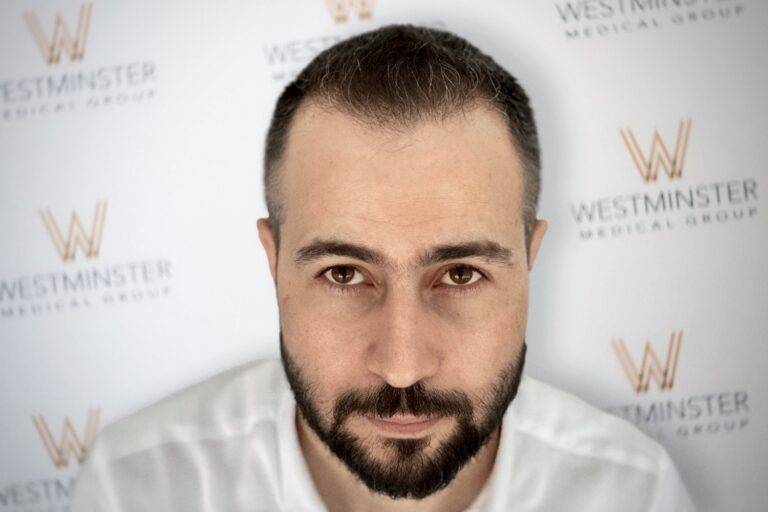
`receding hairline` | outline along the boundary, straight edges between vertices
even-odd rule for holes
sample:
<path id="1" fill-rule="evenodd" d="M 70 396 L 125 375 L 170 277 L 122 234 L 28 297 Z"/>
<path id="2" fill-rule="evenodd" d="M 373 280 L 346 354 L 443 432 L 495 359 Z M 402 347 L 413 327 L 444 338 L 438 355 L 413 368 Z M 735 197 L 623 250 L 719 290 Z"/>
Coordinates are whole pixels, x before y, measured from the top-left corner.
<path id="1" fill-rule="evenodd" d="M 472 113 L 478 110 L 489 112 L 500 121 L 500 125 L 512 145 L 513 152 L 524 178 L 526 162 L 525 156 L 515 135 L 509 128 L 509 121 L 505 112 L 491 99 L 476 95 L 454 108 L 445 108 L 438 111 L 425 111 L 417 118 L 404 118 L 380 116 L 370 116 L 363 112 L 358 111 L 344 101 L 344 99 L 330 94 L 321 94 L 313 92 L 303 97 L 293 114 L 284 136 L 282 152 L 279 159 L 272 162 L 274 167 L 270 170 L 280 182 L 281 169 L 286 158 L 297 123 L 313 108 L 329 114 L 342 114 L 362 129 L 375 130 L 394 135 L 404 135 L 410 133 L 424 123 L 444 121 L 461 116 L 465 118 Z"/>
<path id="2" fill-rule="evenodd" d="M 459 35 L 445 30 L 407 24 L 391 24 L 348 38 L 319 53 L 283 90 L 278 99 L 268 131 L 264 162 L 264 190 L 270 222 L 279 241 L 279 225 L 285 220 L 279 192 L 286 147 L 298 111 L 321 98 L 326 107 L 351 114 L 362 125 L 401 133 L 422 120 L 436 120 L 472 109 L 478 100 L 500 113 L 506 122 L 515 158 L 523 165 L 523 214 L 526 238 L 529 244 L 535 223 L 540 187 L 540 149 L 535 121 L 528 96 L 518 80 L 490 56 Z"/>
<path id="3" fill-rule="evenodd" d="M 336 102 L 307 96 L 296 109 L 284 136 L 284 150 L 275 165 L 277 193 L 281 198 L 282 208 L 287 208 L 285 192 L 285 176 L 290 175 L 290 181 L 294 190 L 302 170 L 297 175 L 296 158 L 301 149 L 296 149 L 296 129 L 312 110 L 336 116 L 341 114 L 345 121 L 350 121 L 367 131 L 370 130 L 399 137 L 408 137 L 408 133 L 419 128 L 421 124 L 433 122 L 435 117 L 446 120 L 459 117 L 465 117 L 479 111 L 490 114 L 494 120 L 493 139 L 498 132 L 500 138 L 506 134 L 506 142 L 510 143 L 511 157 L 499 170 L 514 173 L 514 178 L 520 185 L 514 187 L 521 203 L 525 203 L 525 164 L 523 158 L 514 141 L 514 136 L 510 131 L 504 114 L 495 109 L 489 107 L 487 102 L 477 99 L 465 103 L 464 107 L 436 116 L 430 116 L 422 120 L 408 123 L 400 122 L 380 125 L 373 120 L 349 111 Z M 291 172 L 285 175 L 285 165 L 291 154 Z M 320 130 L 316 127 L 302 131 L 309 133 Z M 284 216 L 289 212 L 282 210 Z M 299 203 L 291 202 L 295 207 Z M 481 122 L 491 124 L 484 120 Z M 305 139 L 299 144 L 304 144 Z"/>
<path id="4" fill-rule="evenodd" d="M 311 105 L 329 112 L 340 112 L 348 115 L 367 127 L 375 127 L 383 130 L 406 131 L 422 122 L 442 120 L 460 115 L 465 115 L 477 109 L 482 108 L 496 112 L 504 123 L 509 123 L 508 118 L 502 107 L 492 98 L 476 92 L 459 102 L 446 103 L 434 108 L 425 108 L 414 111 L 414 115 L 407 115 L 400 113 L 393 115 L 375 106 L 368 108 L 359 108 L 347 101 L 343 95 L 334 89 L 320 89 L 309 93 L 300 101 L 294 116 L 298 115 L 300 111 L 307 108 Z"/>

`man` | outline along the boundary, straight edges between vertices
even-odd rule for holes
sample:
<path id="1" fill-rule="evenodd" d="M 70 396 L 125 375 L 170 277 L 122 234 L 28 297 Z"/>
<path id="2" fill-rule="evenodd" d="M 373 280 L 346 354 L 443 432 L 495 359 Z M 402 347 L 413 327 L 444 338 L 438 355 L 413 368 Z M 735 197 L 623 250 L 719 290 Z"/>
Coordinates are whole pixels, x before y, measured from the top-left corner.
<path id="1" fill-rule="evenodd" d="M 276 288 L 280 315 L 280 361 L 254 361 L 197 384 L 105 428 L 91 449 L 76 486 L 74 511 L 406 511 L 682 511 L 694 509 L 667 451 L 624 420 L 609 415 L 575 397 L 523 374 L 529 274 L 546 230 L 546 221 L 536 219 L 540 163 L 536 129 L 526 94 L 513 77 L 475 47 L 448 32 L 401 25 L 381 28 L 344 41 L 319 54 L 280 95 L 266 140 L 265 191 L 269 217 L 258 221 L 258 231 Z"/>

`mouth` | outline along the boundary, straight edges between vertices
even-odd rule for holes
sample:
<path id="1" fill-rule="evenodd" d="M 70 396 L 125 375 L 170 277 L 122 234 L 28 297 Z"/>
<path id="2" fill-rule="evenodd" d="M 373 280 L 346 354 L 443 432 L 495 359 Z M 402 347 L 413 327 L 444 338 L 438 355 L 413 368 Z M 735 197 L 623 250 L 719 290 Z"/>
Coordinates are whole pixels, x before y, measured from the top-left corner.
<path id="1" fill-rule="evenodd" d="M 432 417 L 405 415 L 395 415 L 390 417 L 384 418 L 369 415 L 365 415 L 366 420 L 376 428 L 389 434 L 404 436 L 411 436 L 426 431 L 437 423 L 441 419 L 438 417 Z"/>

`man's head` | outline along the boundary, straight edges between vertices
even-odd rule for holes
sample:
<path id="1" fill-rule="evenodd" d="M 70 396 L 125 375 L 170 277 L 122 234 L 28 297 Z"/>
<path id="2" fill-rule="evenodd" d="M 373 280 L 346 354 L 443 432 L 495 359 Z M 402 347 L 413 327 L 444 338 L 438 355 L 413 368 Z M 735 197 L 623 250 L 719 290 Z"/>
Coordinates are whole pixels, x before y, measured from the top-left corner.
<path id="1" fill-rule="evenodd" d="M 539 153 L 535 125 L 527 97 L 513 77 L 467 42 L 447 32 L 409 26 L 388 26 L 344 41 L 319 54 L 280 95 L 268 134 L 265 161 L 265 191 L 270 219 L 259 219 L 259 233 L 277 289 L 282 358 L 302 416 L 318 437 L 372 490 L 397 497 L 423 498 L 444 487 L 499 427 L 504 411 L 515 396 L 524 364 L 529 273 L 547 224 L 535 219 L 539 182 Z"/>

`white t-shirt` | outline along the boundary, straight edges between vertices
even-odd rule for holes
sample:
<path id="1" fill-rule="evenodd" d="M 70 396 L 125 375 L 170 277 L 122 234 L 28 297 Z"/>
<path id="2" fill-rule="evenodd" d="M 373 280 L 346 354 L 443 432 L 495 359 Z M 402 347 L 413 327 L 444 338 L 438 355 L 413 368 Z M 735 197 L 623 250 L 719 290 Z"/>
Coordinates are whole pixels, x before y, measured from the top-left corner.
<path id="1" fill-rule="evenodd" d="M 314 485 L 299 446 L 295 423 L 295 402 L 279 359 L 249 362 L 182 390 L 104 428 L 90 448 L 77 480 L 72 503 L 72 512 L 233 512 L 278 511 L 297 512 L 326 510 Z M 609 414 L 572 395 L 524 374 L 517 395 L 504 416 L 499 447 L 492 473 L 468 512 L 580 511 L 664 511 L 685 512 L 695 510 L 672 461 L 663 447 L 629 422 Z"/>

